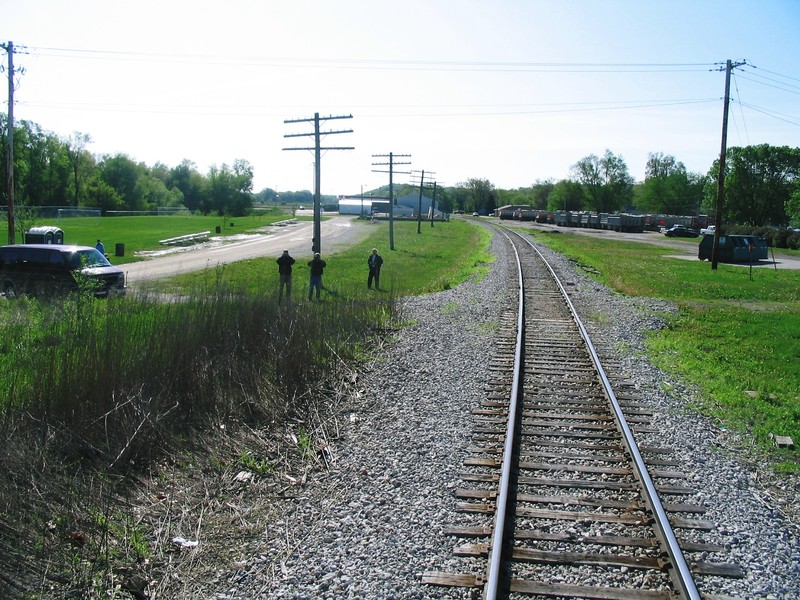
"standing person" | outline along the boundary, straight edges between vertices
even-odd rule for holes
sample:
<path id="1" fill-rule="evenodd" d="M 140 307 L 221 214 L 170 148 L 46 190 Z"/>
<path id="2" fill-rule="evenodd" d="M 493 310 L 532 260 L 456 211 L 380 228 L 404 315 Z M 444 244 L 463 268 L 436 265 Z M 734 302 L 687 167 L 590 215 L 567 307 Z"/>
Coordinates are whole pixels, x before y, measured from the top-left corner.
<path id="1" fill-rule="evenodd" d="M 316 288 L 316 297 L 319 301 L 322 287 L 322 279 L 323 271 L 326 266 L 326 262 L 320 258 L 320 253 L 316 252 L 313 259 L 307 263 L 310 268 L 310 285 L 309 289 L 308 300 L 312 300 L 312 294 Z"/>
<path id="2" fill-rule="evenodd" d="M 281 303 L 283 296 L 284 289 L 285 289 L 287 302 L 290 302 L 291 298 L 292 272 L 292 266 L 295 262 L 294 258 L 290 256 L 288 250 L 284 250 L 282 254 L 276 261 L 278 265 L 280 283 L 279 284 L 279 304 Z"/>
<path id="3" fill-rule="evenodd" d="M 380 272 L 383 261 L 376 248 L 373 248 L 370 256 L 368 259 L 369 274 L 368 275 L 368 289 L 370 289 L 374 278 L 375 286 L 375 290 L 380 289 L 379 284 Z"/>
<path id="4" fill-rule="evenodd" d="M 99 252 L 105 256 L 105 251 L 104 246 L 101 240 L 99 238 L 97 241 L 96 248 Z"/>

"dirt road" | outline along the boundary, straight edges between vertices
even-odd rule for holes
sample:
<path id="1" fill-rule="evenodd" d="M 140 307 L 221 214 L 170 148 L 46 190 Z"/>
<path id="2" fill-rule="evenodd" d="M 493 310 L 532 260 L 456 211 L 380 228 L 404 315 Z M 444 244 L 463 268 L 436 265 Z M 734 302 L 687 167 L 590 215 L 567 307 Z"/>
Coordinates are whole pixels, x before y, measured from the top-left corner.
<path id="1" fill-rule="evenodd" d="M 313 221 L 296 221 L 282 226 L 269 226 L 255 233 L 217 238 L 211 238 L 209 242 L 181 248 L 170 248 L 158 253 L 153 253 L 149 259 L 141 262 L 127 264 L 123 268 L 126 272 L 128 286 L 133 288 L 146 281 L 188 272 L 206 269 L 242 260 L 263 257 L 278 257 L 285 248 L 297 259 L 312 258 L 311 241 L 313 233 Z M 331 253 L 360 241 L 369 233 L 369 222 L 355 220 L 352 216 L 337 216 L 323 219 L 321 224 L 322 254 Z"/>

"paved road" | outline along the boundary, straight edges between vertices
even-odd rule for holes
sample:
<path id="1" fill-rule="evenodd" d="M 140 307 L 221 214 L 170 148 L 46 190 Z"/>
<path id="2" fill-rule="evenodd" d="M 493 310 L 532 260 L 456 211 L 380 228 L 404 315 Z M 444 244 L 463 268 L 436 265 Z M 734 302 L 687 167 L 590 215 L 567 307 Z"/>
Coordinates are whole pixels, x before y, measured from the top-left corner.
<path id="1" fill-rule="evenodd" d="M 243 260 L 262 257 L 278 257 L 285 248 L 297 259 L 311 258 L 311 241 L 313 233 L 313 221 L 300 221 L 284 226 L 270 226 L 257 233 L 219 238 L 211 238 L 209 242 L 181 248 L 170 248 L 143 261 L 122 266 L 126 273 L 128 286 L 133 288 L 146 281 L 209 268 Z M 321 224 L 322 254 L 330 253 L 359 241 L 369 233 L 369 226 L 367 222 L 337 215 L 323 220 Z"/>

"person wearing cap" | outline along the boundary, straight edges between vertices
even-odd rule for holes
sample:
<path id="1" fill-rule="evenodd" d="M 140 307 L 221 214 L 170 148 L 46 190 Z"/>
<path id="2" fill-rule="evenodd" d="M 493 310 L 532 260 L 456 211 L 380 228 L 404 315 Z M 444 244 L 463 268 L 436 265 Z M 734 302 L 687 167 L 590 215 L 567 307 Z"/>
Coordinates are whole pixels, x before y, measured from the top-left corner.
<path id="1" fill-rule="evenodd" d="M 322 260 L 319 253 L 317 252 L 312 260 L 307 263 L 310 268 L 310 285 L 309 289 L 308 300 L 312 300 L 312 296 L 315 289 L 316 289 L 316 297 L 319 301 L 322 287 L 322 279 L 323 271 L 326 266 L 326 262 Z"/>
<path id="2" fill-rule="evenodd" d="M 292 266 L 295 262 L 295 259 L 289 255 L 289 251 L 285 249 L 282 254 L 277 260 L 280 281 L 279 286 L 279 304 L 281 303 L 285 288 L 287 302 L 289 302 L 291 297 Z"/>
<path id="3" fill-rule="evenodd" d="M 375 283 L 375 290 L 380 289 L 379 284 L 380 270 L 383 263 L 383 259 L 378 253 L 377 249 L 373 247 L 371 254 L 368 259 L 368 266 L 369 270 L 368 279 L 368 289 L 372 287 L 373 278 Z"/>

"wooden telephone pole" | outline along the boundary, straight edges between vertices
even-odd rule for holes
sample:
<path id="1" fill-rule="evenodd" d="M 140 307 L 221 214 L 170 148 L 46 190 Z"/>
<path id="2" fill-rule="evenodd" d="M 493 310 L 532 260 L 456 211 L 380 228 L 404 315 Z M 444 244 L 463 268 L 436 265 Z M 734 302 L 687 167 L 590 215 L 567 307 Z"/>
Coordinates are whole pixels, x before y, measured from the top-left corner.
<path id="1" fill-rule="evenodd" d="M 410 154 L 397 155 L 391 153 L 380 155 L 373 155 L 373 158 L 388 158 L 388 162 L 381 162 L 377 163 L 373 162 L 373 166 L 389 166 L 389 171 L 373 169 L 373 172 L 381 172 L 389 174 L 389 195 L 390 199 L 389 220 L 389 242 L 390 250 L 395 250 L 394 243 L 393 221 L 394 205 L 393 178 L 395 165 L 408 165 L 411 161 L 400 162 L 396 162 L 394 158 L 409 158 Z M 410 172 L 399 172 L 405 174 L 410 174 Z"/>
<path id="2" fill-rule="evenodd" d="M 419 183 L 418 217 L 417 219 L 418 223 L 417 233 L 420 234 L 421 232 L 421 227 L 422 215 L 421 211 L 422 207 L 422 201 L 423 191 L 425 183 L 425 171 L 423 170 L 420 172 L 415 170 L 414 173 L 421 173 Z M 432 172 L 428 172 L 428 175 L 431 176 L 436 174 Z M 431 206 L 431 212 L 433 209 L 433 203 Z"/>
<path id="3" fill-rule="evenodd" d="M 712 250 L 712 257 L 711 266 L 712 270 L 716 270 L 718 266 L 718 261 L 719 239 L 722 219 L 726 162 L 727 131 L 730 94 L 730 76 L 733 68 L 746 64 L 746 61 L 733 63 L 729 58 L 726 63 L 725 72 L 726 72 L 721 145 L 717 183 L 717 192 L 715 214 L 715 229 Z"/>
<path id="4" fill-rule="evenodd" d="M 14 143 L 13 139 L 14 125 L 14 116 L 13 112 L 14 104 L 14 75 L 15 77 L 13 58 L 14 53 L 13 42 L 9 41 L 6 45 L 0 45 L 7 51 L 8 59 L 8 112 L 7 135 L 7 151 L 6 155 L 7 163 L 7 178 L 6 182 L 7 186 L 8 228 L 8 244 L 12 245 L 15 244 L 14 190 L 15 192 L 14 175 Z"/>
<path id="5" fill-rule="evenodd" d="M 314 226 L 312 244 L 312 253 L 321 252 L 321 203 L 320 182 L 321 170 L 320 163 L 322 150 L 353 150 L 353 147 L 322 147 L 320 141 L 322 135 L 329 135 L 347 133 L 352 133 L 352 130 L 344 130 L 320 132 L 320 122 L 337 119 L 351 119 L 352 115 L 320 117 L 319 113 L 315 113 L 313 118 L 284 120 L 285 124 L 291 123 L 314 122 L 314 133 L 284 134 L 285 138 L 291 137 L 314 136 L 315 143 L 313 147 L 301 147 L 283 148 L 283 150 L 306 150 L 314 152 L 315 176 L 314 207 Z"/>

